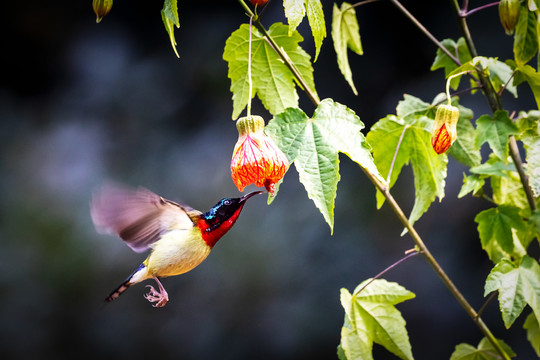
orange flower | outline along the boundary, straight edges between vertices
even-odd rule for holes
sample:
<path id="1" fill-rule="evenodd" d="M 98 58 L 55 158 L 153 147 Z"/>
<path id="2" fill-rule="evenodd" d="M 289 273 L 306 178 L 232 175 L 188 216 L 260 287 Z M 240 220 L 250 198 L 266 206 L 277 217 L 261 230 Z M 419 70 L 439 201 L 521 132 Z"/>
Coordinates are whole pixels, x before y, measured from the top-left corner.
<path id="1" fill-rule="evenodd" d="M 286 156 L 278 147 L 264 132 L 264 120 L 259 116 L 249 116 L 238 119 L 237 123 L 237 128 L 239 132 L 239 137 L 234 149 L 231 164 L 231 172 L 234 183 L 241 192 L 247 185 L 254 184 L 259 187 L 265 187 L 269 193 L 273 194 L 275 190 L 275 185 L 284 175 L 288 168 L 289 164 Z"/>
<path id="2" fill-rule="evenodd" d="M 437 108 L 434 126 L 431 138 L 432 147 L 438 155 L 447 151 L 448 149 L 457 138 L 457 132 L 456 128 L 459 115 L 459 109 L 451 105 L 441 105 Z"/>

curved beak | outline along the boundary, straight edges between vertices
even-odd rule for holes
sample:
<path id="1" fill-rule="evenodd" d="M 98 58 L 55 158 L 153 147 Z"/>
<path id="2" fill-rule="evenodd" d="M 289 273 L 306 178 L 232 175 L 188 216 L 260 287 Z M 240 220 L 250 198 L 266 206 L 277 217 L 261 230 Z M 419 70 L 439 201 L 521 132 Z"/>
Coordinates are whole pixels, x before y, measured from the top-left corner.
<path id="1" fill-rule="evenodd" d="M 256 195 L 263 193 L 263 191 L 255 191 L 250 193 L 249 193 L 245 195 L 240 198 L 240 203 L 242 203 L 246 201 L 250 198 Z"/>

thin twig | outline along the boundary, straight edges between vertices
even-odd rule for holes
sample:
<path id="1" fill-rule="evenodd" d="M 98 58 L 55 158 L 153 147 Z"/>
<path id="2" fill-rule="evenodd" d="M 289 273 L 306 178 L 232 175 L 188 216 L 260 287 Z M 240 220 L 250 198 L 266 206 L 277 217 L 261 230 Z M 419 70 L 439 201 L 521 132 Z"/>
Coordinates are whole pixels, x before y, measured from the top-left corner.
<path id="1" fill-rule="evenodd" d="M 405 125 L 403 129 L 398 142 L 391 164 L 388 175 L 387 176 L 387 183 L 390 184 L 390 182 L 391 176 L 397 155 L 403 139 L 404 137 L 405 131 L 411 126 L 409 125 Z"/>
<path id="2" fill-rule="evenodd" d="M 465 10 L 461 10 L 460 15 L 460 16 L 465 17 L 466 17 L 473 14 L 477 12 L 493 6 L 497 6 L 499 4 L 499 1 L 483 5 L 469 11 Z"/>
<path id="3" fill-rule="evenodd" d="M 477 315 L 480 316 L 486 308 L 489 303 L 493 300 L 498 293 L 499 292 L 495 291 L 491 293 L 491 294 L 488 298 L 480 308 L 478 311 Z"/>
<path id="4" fill-rule="evenodd" d="M 409 253 L 408 254 L 385 269 L 369 280 L 364 286 L 354 293 L 354 295 L 359 293 L 362 291 L 370 284 L 375 280 L 379 278 L 387 272 L 403 262 L 408 259 L 419 254 L 420 254 L 420 252 L 416 250 L 412 250 L 414 251 Z"/>
<path id="5" fill-rule="evenodd" d="M 461 64 L 460 59 L 455 56 L 439 41 L 408 11 L 398 0 L 391 0 L 392 3 L 408 18 L 413 22 L 416 27 L 420 30 L 437 46 L 455 63 L 460 66 Z"/>

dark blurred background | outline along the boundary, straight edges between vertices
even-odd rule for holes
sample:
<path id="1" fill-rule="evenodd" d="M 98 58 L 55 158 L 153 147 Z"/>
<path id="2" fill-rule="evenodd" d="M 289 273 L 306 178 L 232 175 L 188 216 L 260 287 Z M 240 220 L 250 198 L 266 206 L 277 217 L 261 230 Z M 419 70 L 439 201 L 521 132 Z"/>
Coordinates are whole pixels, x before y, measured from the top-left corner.
<path id="1" fill-rule="evenodd" d="M 135 186 L 142 185 L 170 199 L 181 200 L 204 211 L 222 197 L 240 195 L 230 178 L 229 161 L 237 138 L 226 64 L 221 58 L 226 38 L 248 19 L 237 2 L 179 2 L 180 29 L 175 30 L 180 60 L 174 55 L 161 20 L 162 1 L 115 1 L 111 12 L 97 25 L 90 0 L 61 2 L 29 0 L 3 3 L 0 97 L 0 353 L 4 359 L 143 358 L 190 359 L 335 359 L 344 315 L 339 300 L 340 288 L 354 289 L 362 280 L 373 276 L 403 256 L 413 245 L 388 207 L 376 210 L 374 189 L 357 165 L 342 155 L 333 237 L 291 168 L 273 205 L 267 206 L 264 196 L 249 201 L 240 219 L 203 264 L 188 274 L 163 280 L 172 301 L 163 309 L 154 309 L 143 297 L 144 285 L 135 286 L 114 303 L 105 305 L 102 300 L 144 259 L 115 238 L 95 233 L 87 207 L 94 188 L 109 179 Z M 323 0 L 328 32 L 315 68 L 315 81 L 320 98 L 330 97 L 354 109 L 368 127 L 393 111 L 405 92 L 429 101 L 444 88 L 443 71 L 429 72 L 436 49 L 390 2 L 380 1 L 357 9 L 365 56 L 349 55 L 359 96 L 354 96 L 337 68 L 330 33 L 332 2 Z M 456 201 L 465 168 L 451 158 L 445 198 L 420 219 L 416 227 L 443 266 L 476 309 L 483 305 L 483 282 L 492 266 L 480 247 L 473 215 L 490 204 L 470 197 Z M 406 319 L 415 359 L 448 359 L 456 344 L 466 341 L 476 346 L 482 335 L 423 259 L 415 256 L 384 276 L 414 292 L 418 297 L 397 306 Z M 500 26 L 496 6 L 470 17 L 471 31 L 481 55 L 512 58 L 512 42 Z M 457 22 L 448 2 L 402 1 L 439 39 L 459 37 Z M 489 305 L 483 318 L 523 359 L 534 356 L 522 328 L 523 316 L 505 333 L 496 300 Z M 407 168 L 393 191 L 407 213 L 412 208 L 414 193 L 411 170 Z M 508 109 L 527 109 L 536 106 L 527 88 L 520 88 L 520 102 L 505 96 L 503 102 Z M 273 0 L 261 17 L 265 25 L 284 20 L 281 1 Z M 478 115 L 489 112 L 483 97 L 466 95 L 461 101 Z M 305 18 L 299 29 L 305 39 L 301 45 L 313 56 L 313 41 Z M 376 345 L 375 359 L 396 358 Z M 302 93 L 300 106 L 311 115 L 313 106 Z M 255 99 L 253 112 L 272 118 Z M 474 8 L 488 1 L 472 1 Z"/>

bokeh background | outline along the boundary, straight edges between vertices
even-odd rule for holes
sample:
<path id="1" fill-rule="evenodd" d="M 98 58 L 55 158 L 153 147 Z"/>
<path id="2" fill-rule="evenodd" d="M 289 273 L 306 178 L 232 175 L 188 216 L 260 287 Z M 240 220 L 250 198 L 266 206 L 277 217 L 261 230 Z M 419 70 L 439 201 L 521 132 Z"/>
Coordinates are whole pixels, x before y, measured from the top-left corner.
<path id="1" fill-rule="evenodd" d="M 226 38 L 248 19 L 237 2 L 179 2 L 181 28 L 175 31 L 180 59 L 175 57 L 160 18 L 161 1 L 116 1 L 110 14 L 96 25 L 90 0 L 57 2 L 30 0 L 3 3 L 0 111 L 0 353 L 4 359 L 142 358 L 181 359 L 335 359 L 344 316 L 339 300 L 340 288 L 352 289 L 399 259 L 414 243 L 406 236 L 400 238 L 401 225 L 386 206 L 376 211 L 374 189 L 357 165 L 342 155 L 333 236 L 298 181 L 297 173 L 291 168 L 275 202 L 267 207 L 264 196 L 250 200 L 237 224 L 217 246 L 205 263 L 188 274 L 163 280 L 172 300 L 164 309 L 154 309 L 143 297 L 144 285 L 133 287 L 116 302 L 104 306 L 103 299 L 144 259 L 114 237 L 97 234 L 91 222 L 88 205 L 93 190 L 107 179 L 146 187 L 170 199 L 181 200 L 204 211 L 222 197 L 240 195 L 230 178 L 229 161 L 238 134 L 231 118 L 232 107 L 226 63 L 221 59 Z M 368 127 L 394 110 L 405 92 L 429 101 L 445 88 L 442 71 L 429 72 L 436 48 L 388 2 L 380 1 L 357 9 L 365 56 L 350 55 L 359 96 L 354 96 L 338 70 L 329 33 L 315 67 L 315 81 L 320 98 L 331 97 L 355 110 Z M 451 158 L 444 201 L 434 204 L 416 226 L 449 275 L 477 309 L 483 304 L 483 283 L 492 266 L 480 247 L 473 216 L 490 204 L 470 197 L 456 201 L 465 169 Z M 415 256 L 384 276 L 416 293 L 417 297 L 398 306 L 406 320 L 416 359 L 447 359 L 458 342 L 478 343 L 482 336 L 423 259 Z M 481 55 L 512 57 L 512 42 L 500 26 L 496 6 L 470 17 L 471 30 Z M 402 1 L 439 39 L 459 37 L 456 19 L 448 2 Z M 509 333 L 504 332 L 496 300 L 489 305 L 483 318 L 523 358 L 533 358 L 520 318 Z M 412 208 L 414 193 L 411 170 L 406 168 L 393 193 L 407 212 Z M 263 24 L 284 21 L 282 2 L 273 0 L 263 14 Z M 503 100 L 508 109 L 534 108 L 534 102 L 526 88 L 520 88 L 520 103 L 506 96 Z M 482 96 L 465 96 L 461 102 L 474 110 L 476 116 L 489 111 Z M 301 45 L 313 56 L 313 41 L 305 19 L 299 29 L 306 40 Z M 300 106 L 310 115 L 315 108 L 303 94 Z M 375 345 L 375 359 L 396 358 Z M 253 110 L 267 119 L 271 117 L 256 99 Z M 332 2 L 323 0 L 329 32 Z M 474 8 L 488 1 L 472 1 Z"/>

